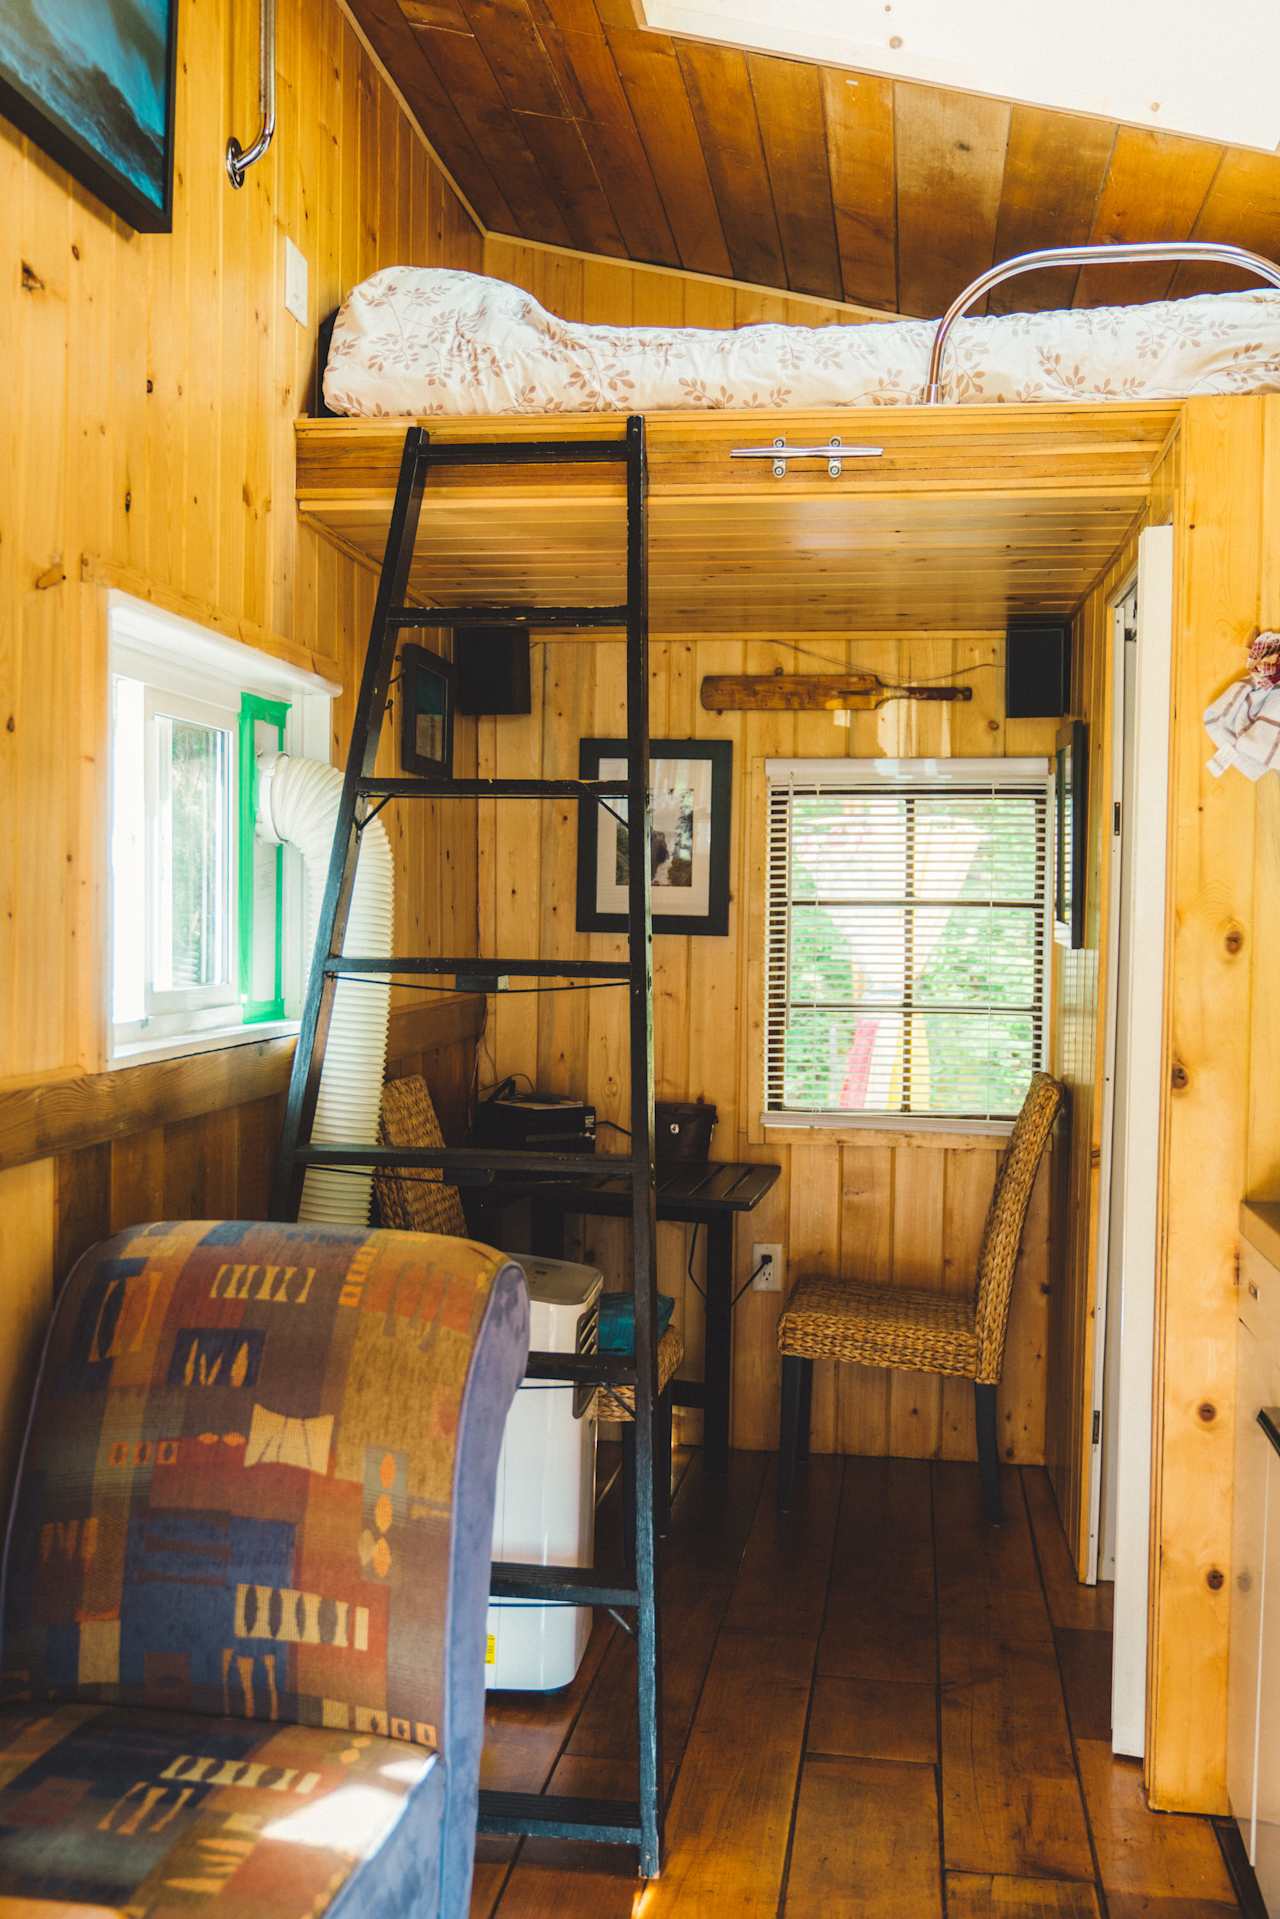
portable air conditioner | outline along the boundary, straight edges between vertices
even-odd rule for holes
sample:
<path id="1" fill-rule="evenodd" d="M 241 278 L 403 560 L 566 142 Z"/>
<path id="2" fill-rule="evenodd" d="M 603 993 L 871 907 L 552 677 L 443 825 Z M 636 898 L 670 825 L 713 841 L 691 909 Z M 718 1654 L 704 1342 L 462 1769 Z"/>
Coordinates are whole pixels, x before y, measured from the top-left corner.
<path id="1" fill-rule="evenodd" d="M 492 1553 L 496 1561 L 551 1565 L 592 1565 L 594 1546 L 596 1420 L 586 1416 L 595 1388 L 544 1380 L 529 1380 L 518 1390 L 508 1417 L 499 1464 Z M 545 1691 L 564 1687 L 576 1676 L 591 1631 L 592 1609 L 501 1599 L 489 1605 L 485 1684 L 490 1688 Z M 596 1351 L 602 1273 L 587 1266 L 528 1255 L 512 1255 L 526 1274 L 531 1306 L 530 1349 L 555 1352 Z"/>

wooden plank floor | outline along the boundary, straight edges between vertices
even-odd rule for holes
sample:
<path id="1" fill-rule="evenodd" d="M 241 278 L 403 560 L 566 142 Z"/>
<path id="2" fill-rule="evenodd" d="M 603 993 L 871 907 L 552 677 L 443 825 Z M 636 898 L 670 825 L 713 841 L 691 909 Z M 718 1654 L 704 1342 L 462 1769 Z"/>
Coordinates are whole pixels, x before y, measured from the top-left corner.
<path id="1" fill-rule="evenodd" d="M 772 1458 L 735 1452 L 726 1483 L 709 1480 L 697 1453 L 683 1455 L 664 1572 L 664 1740 L 671 1791 L 663 1878 L 642 1888 L 629 1851 L 543 1842 L 481 1841 L 471 1919 L 995 1919 L 1222 1919 L 1239 1911 L 1211 1821 L 1147 1812 L 1137 1763 L 1114 1759 L 1109 1746 L 1111 1589 L 1076 1585 L 1044 1472 L 1006 1468 L 1007 1525 L 995 1532 L 981 1523 L 976 1467 L 914 1461 L 814 1458 L 794 1512 L 776 1516 Z M 514 1788 L 635 1796 L 631 1642 L 601 1620 L 577 1681 L 560 1695 L 499 1695 L 490 1700 L 483 1783 Z M 613 1496 L 602 1506 L 602 1564 L 617 1521 Z"/>

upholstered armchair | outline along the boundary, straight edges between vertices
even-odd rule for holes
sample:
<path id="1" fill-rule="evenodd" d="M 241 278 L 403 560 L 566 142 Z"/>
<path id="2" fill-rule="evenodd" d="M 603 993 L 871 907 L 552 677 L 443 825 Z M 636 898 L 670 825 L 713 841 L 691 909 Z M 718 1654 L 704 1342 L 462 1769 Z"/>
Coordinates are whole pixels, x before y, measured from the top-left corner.
<path id="1" fill-rule="evenodd" d="M 519 1269 L 469 1240 L 360 1229 L 178 1221 L 135 1228 L 90 1251 L 75 1266 L 54 1311 L 26 1439 L 4 1558 L 4 1703 L 0 1710 L 0 1894 L 95 1902 L 145 1915 L 254 1919 L 317 1914 L 463 1919 L 468 1909 L 483 1725 L 485 1630 L 496 1467 L 505 1419 L 528 1353 L 528 1301 Z"/>

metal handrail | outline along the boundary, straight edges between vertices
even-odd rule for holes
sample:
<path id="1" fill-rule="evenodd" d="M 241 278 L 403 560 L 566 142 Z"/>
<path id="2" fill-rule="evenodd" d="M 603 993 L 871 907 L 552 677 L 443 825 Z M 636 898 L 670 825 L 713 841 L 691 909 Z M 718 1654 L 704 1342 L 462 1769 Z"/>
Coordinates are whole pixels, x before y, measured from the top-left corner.
<path id="1" fill-rule="evenodd" d="M 953 325 L 973 303 L 1003 281 L 1020 274 L 1049 266 L 1117 263 L 1206 261 L 1230 265 L 1253 274 L 1280 290 L 1280 265 L 1258 254 L 1233 245 L 1211 242 L 1184 241 L 1081 245 L 1044 249 L 1016 256 L 987 270 L 958 295 L 938 324 L 933 341 L 926 386 L 921 399 L 926 406 L 941 401 L 941 371 L 946 344 Z"/>
<path id="2" fill-rule="evenodd" d="M 227 142 L 226 167 L 232 188 L 242 188 L 247 170 L 265 155 L 272 141 L 276 126 L 276 0 L 260 0 L 259 67 L 259 97 L 262 122 L 258 135 L 246 150 L 233 135 Z"/>

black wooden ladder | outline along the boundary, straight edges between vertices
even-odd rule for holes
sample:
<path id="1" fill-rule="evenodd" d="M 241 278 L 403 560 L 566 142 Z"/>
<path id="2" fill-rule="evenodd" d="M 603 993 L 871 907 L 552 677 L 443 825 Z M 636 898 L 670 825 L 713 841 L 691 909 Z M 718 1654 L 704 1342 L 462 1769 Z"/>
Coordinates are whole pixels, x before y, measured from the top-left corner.
<path id="1" fill-rule="evenodd" d="M 625 963 L 399 955 L 345 960 L 342 954 L 363 827 L 389 802 L 425 798 L 625 801 L 627 823 L 641 822 L 640 847 L 649 848 L 648 622 L 645 431 L 643 418 L 631 417 L 623 439 L 431 444 L 427 430 L 413 426 L 406 434 L 290 1083 L 272 1197 L 273 1218 L 296 1219 L 307 1166 L 444 1168 L 458 1184 L 483 1184 L 507 1174 L 538 1173 L 582 1183 L 593 1162 L 572 1154 L 311 1144 L 311 1135 L 336 982 L 345 975 L 501 975 L 629 983 L 631 1145 L 627 1158 L 601 1158 L 601 1177 L 629 1176 L 632 1194 L 635 1355 L 530 1353 L 528 1378 L 635 1388 L 634 1571 L 494 1564 L 491 1587 L 493 1597 L 602 1608 L 632 1617 L 637 1656 L 638 1800 L 619 1802 L 528 1793 L 481 1792 L 479 1831 L 637 1845 L 641 1876 L 656 1877 L 661 1867 L 663 1822 L 660 1734 L 660 1658 L 655 1561 L 654 1418 L 657 1397 L 654 1173 L 651 868 L 647 856 L 628 860 L 627 959 Z M 625 780 L 379 778 L 374 770 L 400 633 L 415 628 L 469 629 L 504 624 L 565 628 L 620 628 L 627 634 Z M 626 600 L 612 605 L 475 605 L 423 608 L 406 601 L 426 482 L 433 468 L 608 462 L 624 464 L 626 483 Z"/>

